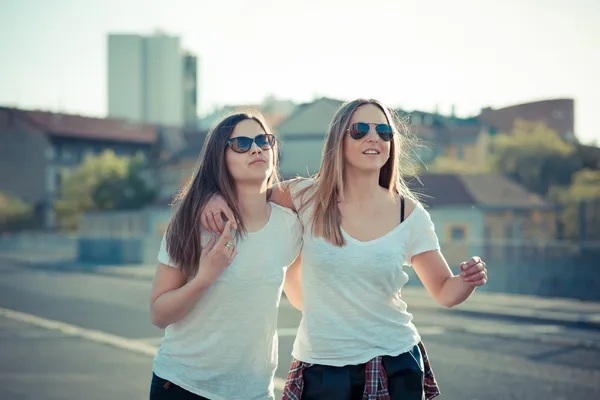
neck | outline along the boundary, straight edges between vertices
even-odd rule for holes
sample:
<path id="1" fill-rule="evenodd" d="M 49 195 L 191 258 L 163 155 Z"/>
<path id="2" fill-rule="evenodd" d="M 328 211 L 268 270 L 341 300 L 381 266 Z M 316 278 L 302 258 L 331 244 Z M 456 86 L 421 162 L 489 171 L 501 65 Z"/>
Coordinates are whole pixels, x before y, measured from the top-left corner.
<path id="1" fill-rule="evenodd" d="M 373 172 L 368 172 L 352 170 L 347 167 L 344 176 L 344 196 L 343 201 L 347 203 L 368 204 L 374 197 L 378 197 L 382 192 L 379 182 L 379 171 Z"/>
<path id="2" fill-rule="evenodd" d="M 236 186 L 238 207 L 241 215 L 246 225 L 251 224 L 256 221 L 262 221 L 268 213 L 269 207 L 267 203 L 267 190 L 266 183 L 259 185 L 248 183 L 237 184 Z"/>

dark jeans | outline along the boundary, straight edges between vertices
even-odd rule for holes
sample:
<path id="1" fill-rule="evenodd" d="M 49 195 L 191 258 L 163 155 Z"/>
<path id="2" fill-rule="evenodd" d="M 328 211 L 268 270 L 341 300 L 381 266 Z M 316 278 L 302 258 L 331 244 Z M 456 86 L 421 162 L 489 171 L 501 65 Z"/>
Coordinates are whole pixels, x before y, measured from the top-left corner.
<path id="1" fill-rule="evenodd" d="M 320 365 L 313 365 L 303 371 L 304 385 L 302 396 L 302 400 L 362 400 L 365 384 L 365 364 L 336 367 Z M 412 350 L 394 357 L 390 356 L 382 356 L 382 362 L 388 378 L 388 389 L 391 400 L 424 400 L 424 375 L 422 357 L 419 349 L 416 345 Z"/>
<path id="2" fill-rule="evenodd" d="M 208 399 L 194 394 L 160 377 L 153 373 L 152 377 L 149 400 L 210 400 Z"/>

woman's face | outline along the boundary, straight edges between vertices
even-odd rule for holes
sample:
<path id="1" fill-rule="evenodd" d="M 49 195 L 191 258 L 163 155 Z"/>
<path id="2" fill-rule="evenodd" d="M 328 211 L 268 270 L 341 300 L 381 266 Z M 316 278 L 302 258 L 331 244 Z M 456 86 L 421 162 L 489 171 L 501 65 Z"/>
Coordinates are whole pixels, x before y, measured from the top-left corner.
<path id="1" fill-rule="evenodd" d="M 391 139 L 393 136 L 393 131 L 384 112 L 378 106 L 371 104 L 365 104 L 356 109 L 350 121 L 349 127 L 345 134 L 343 144 L 344 156 L 346 167 L 351 167 L 363 171 L 379 171 L 385 164 L 389 158 L 391 146 Z"/>
<path id="2" fill-rule="evenodd" d="M 226 152 L 226 163 L 230 174 L 236 183 L 264 183 L 270 178 L 273 173 L 274 165 L 273 144 L 274 144 L 272 135 L 267 135 L 261 125 L 256 121 L 252 119 L 246 119 L 238 123 L 235 127 L 230 137 Z"/>

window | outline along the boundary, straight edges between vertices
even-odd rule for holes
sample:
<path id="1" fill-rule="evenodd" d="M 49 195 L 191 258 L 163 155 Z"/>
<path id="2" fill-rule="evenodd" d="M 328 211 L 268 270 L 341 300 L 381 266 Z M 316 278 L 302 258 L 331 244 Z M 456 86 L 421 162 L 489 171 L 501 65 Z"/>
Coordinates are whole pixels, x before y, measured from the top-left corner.
<path id="1" fill-rule="evenodd" d="M 452 242 L 461 242 L 466 240 L 466 231 L 465 227 L 457 226 L 455 226 L 451 228 L 451 238 Z"/>
<path id="2" fill-rule="evenodd" d="M 57 191 L 60 190 L 63 178 L 63 173 L 62 169 L 58 169 L 55 173 L 55 188 Z"/>
<path id="3" fill-rule="evenodd" d="M 463 243 L 468 241 L 469 226 L 467 224 L 457 223 L 446 223 L 445 226 L 445 240 L 450 243 Z"/>
<path id="4" fill-rule="evenodd" d="M 504 228 L 505 232 L 505 238 L 508 239 L 513 239 L 514 237 L 515 228 L 513 225 L 512 221 L 507 223 L 506 223 Z"/>
<path id="5" fill-rule="evenodd" d="M 52 161 L 55 157 L 55 150 L 53 146 L 51 145 L 47 147 L 45 152 L 46 160 Z"/>

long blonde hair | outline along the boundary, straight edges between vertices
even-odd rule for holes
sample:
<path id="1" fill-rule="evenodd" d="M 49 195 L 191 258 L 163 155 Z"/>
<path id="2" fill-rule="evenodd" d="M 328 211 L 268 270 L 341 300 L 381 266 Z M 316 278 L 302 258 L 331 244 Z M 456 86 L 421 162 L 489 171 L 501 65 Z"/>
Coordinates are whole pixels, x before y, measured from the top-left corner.
<path id="1" fill-rule="evenodd" d="M 345 246 L 345 241 L 341 232 L 341 215 L 338 206 L 344 192 L 344 178 L 343 174 L 344 164 L 343 141 L 351 119 L 355 111 L 363 105 L 372 104 L 381 109 L 394 131 L 394 135 L 391 146 L 389 159 L 381 169 L 379 179 L 379 185 L 387 189 L 391 196 L 395 198 L 399 195 L 417 200 L 415 196 L 402 178 L 403 175 L 415 175 L 416 170 L 413 165 L 412 150 L 416 140 L 411 134 L 407 123 L 399 117 L 396 112 L 387 108 L 378 100 L 361 98 L 342 104 L 336 112 L 328 129 L 319 172 L 313 177 L 315 184 L 300 191 L 297 195 L 302 197 L 309 190 L 312 194 L 302 201 L 301 210 L 309 206 L 314 206 L 312 217 L 312 231 L 314 236 L 324 238 L 329 242 L 337 246 Z"/>

